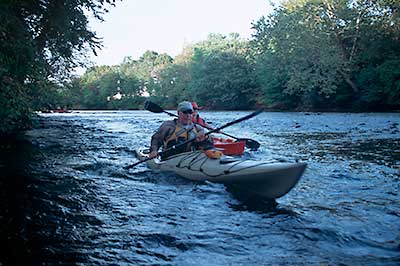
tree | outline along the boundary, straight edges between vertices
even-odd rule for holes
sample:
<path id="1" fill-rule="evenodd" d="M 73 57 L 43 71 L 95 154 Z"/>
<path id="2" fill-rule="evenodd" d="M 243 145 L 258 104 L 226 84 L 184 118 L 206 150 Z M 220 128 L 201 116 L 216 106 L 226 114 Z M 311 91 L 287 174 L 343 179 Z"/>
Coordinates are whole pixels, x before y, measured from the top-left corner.
<path id="1" fill-rule="evenodd" d="M 141 96 L 143 92 L 142 82 L 137 77 L 134 68 L 130 67 L 126 64 L 122 64 L 122 65 L 110 67 L 111 66 L 105 66 L 93 67 L 87 70 L 86 72 L 79 80 L 80 91 L 83 96 L 79 103 L 80 107 L 91 109 L 100 109 L 127 108 L 125 109 L 137 108 L 137 105 L 129 106 L 129 104 L 138 103 L 142 101 Z M 131 100 L 135 98 L 139 98 L 139 101 Z"/>
<path id="2" fill-rule="evenodd" d="M 386 97 L 379 93 L 370 93 L 377 88 L 365 89 L 359 78 L 367 76 L 363 73 L 367 68 L 370 75 L 373 68 L 375 78 L 381 76 L 371 64 L 380 64 L 388 58 L 398 57 L 399 23 L 398 15 L 399 5 L 397 1 L 357 1 L 341 0 L 337 1 L 329 0 L 288 0 L 270 16 L 266 18 L 262 18 L 253 26 L 256 31 L 253 44 L 258 54 L 258 67 L 259 79 L 263 86 L 267 103 L 278 94 L 281 99 L 285 99 L 284 95 L 294 96 L 303 106 L 307 105 L 313 107 L 342 104 L 352 105 L 356 100 L 361 105 L 367 101 L 374 100 L 382 101 Z M 385 49 L 379 52 L 374 49 L 380 46 Z M 390 86 L 396 90 L 393 80 Z M 390 76 L 391 80 L 398 75 Z M 384 66 L 380 69 L 390 69 Z M 366 95 L 374 95 L 378 97 L 371 97 Z"/>
<path id="3" fill-rule="evenodd" d="M 241 39 L 238 34 L 233 33 L 227 36 L 219 34 L 210 34 L 207 39 L 194 45 L 190 69 L 192 79 L 189 85 L 189 96 L 201 104 L 214 108 L 233 109 L 250 109 L 254 104 L 259 92 L 253 71 L 254 66 L 251 57 L 251 51 L 246 40 Z"/>
<path id="4" fill-rule="evenodd" d="M 174 63 L 160 70 L 158 79 L 153 81 L 149 85 L 149 89 L 151 90 L 153 99 L 158 102 L 164 106 L 170 107 L 174 107 L 181 101 L 186 100 L 191 98 L 188 94 L 188 87 L 192 79 L 190 69 L 187 63 Z"/>
<path id="5" fill-rule="evenodd" d="M 188 88 L 192 80 L 192 75 L 190 65 L 192 61 L 193 51 L 193 47 L 185 47 L 182 52 L 182 53 L 175 57 L 173 61 L 169 64 L 164 64 L 163 67 L 158 69 L 156 79 L 152 79 L 148 86 L 150 94 L 153 100 L 166 107 L 173 108 L 181 101 L 190 99 Z"/>
<path id="6" fill-rule="evenodd" d="M 252 66 L 247 62 L 245 58 L 231 52 L 215 52 L 209 55 L 205 55 L 198 51 L 195 53 L 193 67 L 193 78 L 190 89 L 194 99 L 202 104 L 204 103 L 213 108 L 221 108 L 230 110 L 247 109 L 254 105 L 254 100 L 257 93 L 257 87 L 252 74 Z"/>
<path id="7" fill-rule="evenodd" d="M 317 18 L 322 16 L 318 5 L 308 4 L 303 1 L 288 1 L 285 6 L 277 10 L 273 15 L 266 19 L 262 17 L 254 26 L 256 31 L 254 44 L 260 53 L 257 66 L 259 79 L 264 88 L 266 103 L 270 104 L 276 100 L 285 106 L 291 108 L 298 104 L 307 105 L 311 107 L 315 106 L 315 95 L 321 95 L 327 97 L 335 93 L 342 80 L 340 73 L 344 65 L 338 48 L 333 44 L 329 34 Z"/>
<path id="8" fill-rule="evenodd" d="M 1 122 L 0 136 L 9 135 L 16 132 L 26 126 L 29 122 L 29 118 L 32 111 L 31 104 L 32 97 L 38 97 L 36 91 L 50 80 L 61 80 L 75 67 L 83 64 L 82 57 L 85 52 L 89 50 L 95 51 L 101 47 L 101 43 L 94 33 L 88 29 L 88 21 L 84 10 L 92 13 L 94 17 L 101 20 L 101 15 L 108 10 L 104 6 L 114 5 L 115 0 L 66 0 L 62 1 L 56 0 L 16 0 L 14 1 L 0 1 L 0 16 L 2 20 L 0 27 L 0 119 Z"/>

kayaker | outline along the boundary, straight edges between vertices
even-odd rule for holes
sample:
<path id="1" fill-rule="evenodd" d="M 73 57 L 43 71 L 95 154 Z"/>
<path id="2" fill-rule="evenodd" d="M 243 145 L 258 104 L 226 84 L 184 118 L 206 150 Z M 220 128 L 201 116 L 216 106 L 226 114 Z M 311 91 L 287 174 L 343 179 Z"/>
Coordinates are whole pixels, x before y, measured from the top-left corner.
<path id="1" fill-rule="evenodd" d="M 163 122 L 162 124 L 154 134 L 151 139 L 150 158 L 157 157 L 159 148 L 163 146 L 163 151 L 169 149 L 169 152 L 163 152 L 162 160 L 172 155 L 197 149 L 207 149 L 212 148 L 212 142 L 205 135 L 205 131 L 201 126 L 193 124 L 192 117 L 194 110 L 191 102 L 185 101 L 180 103 L 179 104 L 177 110 L 178 114 L 178 118 L 173 120 Z M 175 149 L 170 149 L 173 147 L 190 139 L 194 139 L 196 140 Z"/>
<path id="2" fill-rule="evenodd" d="M 194 111 L 193 112 L 192 118 L 192 122 L 196 123 L 206 128 L 211 129 L 211 127 L 208 123 L 207 124 L 203 118 L 201 118 L 198 112 L 199 108 L 200 109 L 196 102 L 193 102 L 191 103 Z"/>
<path id="3" fill-rule="evenodd" d="M 192 122 L 196 124 L 198 124 L 204 128 L 208 129 L 209 130 L 213 130 L 213 127 L 209 124 L 202 118 L 200 116 L 198 112 L 198 111 L 200 108 L 197 104 L 196 102 L 192 102 L 192 106 L 194 111 L 192 117 Z M 222 131 L 218 131 L 217 133 L 222 133 Z"/>

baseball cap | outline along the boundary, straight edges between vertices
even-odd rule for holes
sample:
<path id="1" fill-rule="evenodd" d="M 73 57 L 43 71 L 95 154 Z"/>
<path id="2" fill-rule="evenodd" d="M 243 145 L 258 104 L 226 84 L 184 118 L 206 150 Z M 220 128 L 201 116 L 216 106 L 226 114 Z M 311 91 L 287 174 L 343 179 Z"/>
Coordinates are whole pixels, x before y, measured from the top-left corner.
<path id="1" fill-rule="evenodd" d="M 179 102 L 177 110 L 182 112 L 189 111 L 193 112 L 193 108 L 192 103 L 187 101 L 184 101 L 180 103 Z"/>

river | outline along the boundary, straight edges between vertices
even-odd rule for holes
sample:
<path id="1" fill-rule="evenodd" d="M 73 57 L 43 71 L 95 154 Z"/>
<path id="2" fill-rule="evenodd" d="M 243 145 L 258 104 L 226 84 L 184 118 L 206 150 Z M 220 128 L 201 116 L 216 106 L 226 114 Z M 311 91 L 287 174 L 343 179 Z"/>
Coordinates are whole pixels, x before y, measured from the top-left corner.
<path id="1" fill-rule="evenodd" d="M 28 131 L 16 141 L 2 144 L 0 156 L 0 198 L 2 205 L 0 212 L 2 246 L 0 265 L 255 265 L 400 265 L 400 113 L 311 113 L 265 112 L 251 119 L 224 129 L 228 134 L 255 139 L 262 144 L 258 151 L 245 153 L 252 160 L 286 159 L 302 161 L 308 164 L 306 171 L 295 188 L 272 204 L 259 198 L 245 198 L 221 184 L 192 182 L 171 174 L 153 173 L 143 164 L 128 170 L 122 168 L 136 161 L 133 154 L 136 147 L 148 145 L 152 132 L 169 116 L 145 111 L 76 111 L 63 114 L 40 114 L 34 129 Z M 203 116 L 218 126 L 241 117 L 250 112 L 204 112 Z"/>

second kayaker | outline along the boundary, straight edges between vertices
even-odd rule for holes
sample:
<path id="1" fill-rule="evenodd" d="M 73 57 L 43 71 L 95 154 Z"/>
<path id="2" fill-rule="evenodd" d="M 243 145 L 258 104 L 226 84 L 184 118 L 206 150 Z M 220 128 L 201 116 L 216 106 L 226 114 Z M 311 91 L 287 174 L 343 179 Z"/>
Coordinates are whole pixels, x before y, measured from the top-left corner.
<path id="1" fill-rule="evenodd" d="M 201 118 L 198 112 L 199 108 L 200 109 L 196 102 L 192 102 L 193 111 L 192 120 L 193 122 L 198 124 L 204 127 L 209 127 L 209 125 L 207 124 L 203 118 Z"/>
<path id="2" fill-rule="evenodd" d="M 185 101 L 180 103 L 179 104 L 177 110 L 178 114 L 178 118 L 173 120 L 163 122 L 163 123 L 153 135 L 151 139 L 150 158 L 157 157 L 159 148 L 163 147 L 163 153 L 162 160 L 172 155 L 197 149 L 207 149 L 212 148 L 212 141 L 206 136 L 203 128 L 198 125 L 193 124 L 192 120 L 193 110 L 192 102 Z M 194 141 L 182 146 L 174 147 L 190 139 L 195 139 Z"/>
<path id="3" fill-rule="evenodd" d="M 202 118 L 198 112 L 199 109 L 200 111 L 200 107 L 199 107 L 196 102 L 192 102 L 192 106 L 194 111 L 193 110 L 192 121 L 195 124 L 201 125 L 200 126 L 209 130 L 213 130 L 213 127 L 209 124 Z M 216 132 L 219 133 L 223 133 L 220 131 Z"/>

